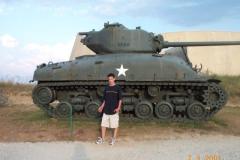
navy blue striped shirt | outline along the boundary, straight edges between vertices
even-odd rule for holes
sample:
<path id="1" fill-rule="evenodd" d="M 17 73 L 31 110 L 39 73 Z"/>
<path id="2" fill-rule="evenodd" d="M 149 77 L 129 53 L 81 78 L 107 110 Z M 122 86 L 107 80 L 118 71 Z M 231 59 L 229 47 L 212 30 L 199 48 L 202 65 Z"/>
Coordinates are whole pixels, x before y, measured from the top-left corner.
<path id="1" fill-rule="evenodd" d="M 115 114 L 114 110 L 118 107 L 119 101 L 120 100 L 122 99 L 122 94 L 121 87 L 117 85 L 111 86 L 107 85 L 104 90 L 103 101 L 105 101 L 105 107 L 104 105 L 103 113 L 110 115 L 111 115 Z"/>

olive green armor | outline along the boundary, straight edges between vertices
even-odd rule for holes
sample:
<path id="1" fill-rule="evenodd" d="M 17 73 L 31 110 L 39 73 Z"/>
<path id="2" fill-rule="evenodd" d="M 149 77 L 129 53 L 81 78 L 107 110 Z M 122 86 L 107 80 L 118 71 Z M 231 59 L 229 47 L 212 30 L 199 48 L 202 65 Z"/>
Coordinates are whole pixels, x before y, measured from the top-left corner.
<path id="1" fill-rule="evenodd" d="M 101 31 L 80 32 L 79 35 L 85 35 L 81 42 L 97 54 L 95 55 L 87 55 L 78 57 L 74 60 L 65 62 L 42 64 L 38 66 L 34 73 L 33 80 L 38 82 L 32 93 L 33 102 L 50 116 L 57 117 L 66 117 L 72 114 L 81 116 L 85 113 L 87 117 L 96 118 L 100 115 L 97 111 L 102 99 L 104 87 L 107 83 L 106 76 L 110 73 L 114 73 L 117 78 L 117 82 L 121 87 L 123 91 L 123 95 L 121 113 L 122 116 L 135 117 L 142 119 L 147 119 L 156 118 L 162 120 L 181 120 L 185 119 L 194 121 L 205 120 L 209 118 L 222 108 L 227 103 L 227 95 L 223 88 L 219 85 L 220 81 L 209 77 L 200 72 L 201 69 L 192 66 L 186 52 L 185 47 L 190 46 L 205 46 L 228 45 L 240 45 L 240 41 L 195 42 L 171 42 L 165 41 L 162 35 L 158 35 L 142 30 L 139 26 L 135 29 L 129 29 L 121 24 L 117 23 L 112 24 L 106 23 Z M 159 52 L 164 48 L 169 48 L 163 55 Z"/>

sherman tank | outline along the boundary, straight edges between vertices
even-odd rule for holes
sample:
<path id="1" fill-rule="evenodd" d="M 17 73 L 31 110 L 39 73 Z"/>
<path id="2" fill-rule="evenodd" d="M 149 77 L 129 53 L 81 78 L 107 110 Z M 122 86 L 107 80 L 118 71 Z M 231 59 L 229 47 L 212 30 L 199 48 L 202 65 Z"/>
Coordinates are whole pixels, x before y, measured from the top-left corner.
<path id="1" fill-rule="evenodd" d="M 191 62 L 188 57 L 185 47 L 190 46 L 207 46 L 230 45 L 240 45 L 240 41 L 222 41 L 200 42 L 166 42 L 161 34 L 156 34 L 143 30 L 139 27 L 132 29 L 128 29 L 124 25 L 117 23 L 105 23 L 103 28 L 99 31 L 81 32 L 78 34 L 83 36 L 82 43 L 97 54 L 95 55 L 86 55 L 78 57 L 75 60 L 55 63 L 50 62 L 38 65 L 34 73 L 33 81 L 38 81 L 32 92 L 32 98 L 34 103 L 51 117 L 56 117 L 65 118 L 72 114 L 81 116 L 85 115 L 90 118 L 96 118 L 100 116 L 97 111 L 102 99 L 104 87 L 107 83 L 106 76 L 110 73 L 114 73 L 117 77 L 117 83 L 122 88 L 123 96 L 121 114 L 124 117 L 134 117 L 144 120 L 154 118 L 161 120 L 180 120 L 185 119 L 195 121 L 207 120 L 220 110 L 227 103 L 227 95 L 224 89 L 220 85 L 220 80 L 212 78 L 200 72 L 201 68 L 193 67 Z M 160 53 L 163 48 L 168 48 L 163 55 Z"/>

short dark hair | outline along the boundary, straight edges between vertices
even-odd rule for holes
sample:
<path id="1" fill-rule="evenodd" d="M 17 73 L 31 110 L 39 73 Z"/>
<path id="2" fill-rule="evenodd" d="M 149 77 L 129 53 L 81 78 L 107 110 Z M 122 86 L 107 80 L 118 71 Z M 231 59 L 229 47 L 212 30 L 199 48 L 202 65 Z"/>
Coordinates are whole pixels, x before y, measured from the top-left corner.
<path id="1" fill-rule="evenodd" d="M 115 74 L 114 73 L 109 73 L 107 76 L 107 77 L 111 77 L 115 78 Z"/>

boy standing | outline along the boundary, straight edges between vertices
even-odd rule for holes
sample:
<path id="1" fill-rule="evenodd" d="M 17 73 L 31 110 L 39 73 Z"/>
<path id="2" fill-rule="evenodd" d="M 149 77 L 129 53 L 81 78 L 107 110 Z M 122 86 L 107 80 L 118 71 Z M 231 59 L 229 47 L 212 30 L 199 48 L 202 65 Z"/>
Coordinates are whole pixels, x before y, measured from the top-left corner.
<path id="1" fill-rule="evenodd" d="M 121 87 L 116 84 L 115 81 L 116 79 L 114 74 L 112 73 L 111 73 L 107 75 L 108 80 L 108 84 L 105 88 L 104 90 L 103 101 L 101 105 L 98 110 L 98 112 L 103 112 L 103 114 L 101 124 L 101 137 L 98 137 L 97 141 L 96 142 L 97 144 L 101 144 L 104 143 L 105 138 L 106 128 L 111 128 L 115 131 L 113 131 L 113 136 L 111 140 L 110 145 L 112 145 L 115 143 L 119 125 L 119 112 L 121 108 L 122 100 L 122 94 Z"/>

